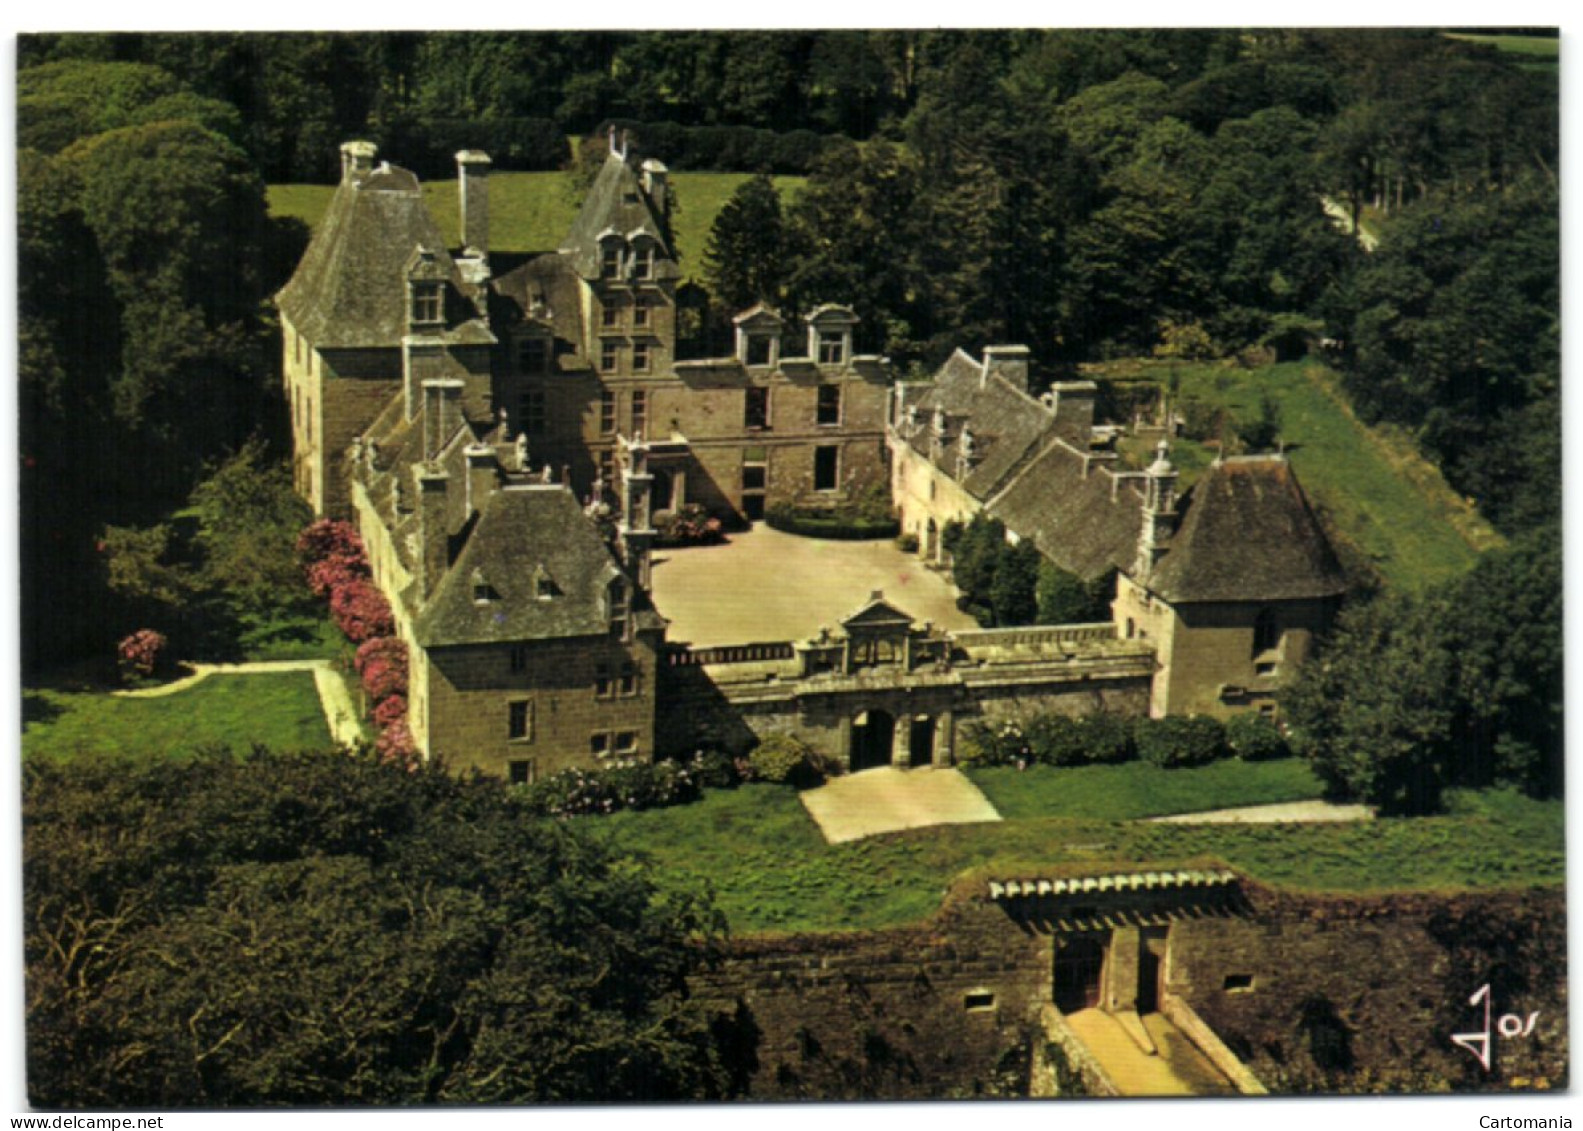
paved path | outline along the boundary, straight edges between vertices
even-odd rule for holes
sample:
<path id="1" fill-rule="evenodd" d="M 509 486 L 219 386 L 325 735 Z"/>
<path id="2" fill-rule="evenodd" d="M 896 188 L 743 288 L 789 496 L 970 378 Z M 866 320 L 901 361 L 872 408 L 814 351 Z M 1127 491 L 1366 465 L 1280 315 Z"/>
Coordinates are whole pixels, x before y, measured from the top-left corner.
<path id="1" fill-rule="evenodd" d="M 1303 801 L 1223 809 L 1150 818 L 1155 823 L 1201 824 L 1254 823 L 1297 823 L 1358 821 L 1371 819 L 1376 815 L 1370 807 L 1357 804 L 1339 804 L 1316 800 Z"/>
<path id="2" fill-rule="evenodd" d="M 823 786 L 800 793 L 803 804 L 829 843 L 840 843 L 882 833 L 934 825 L 1000 821 L 1000 815 L 976 786 L 957 770 L 936 768 L 903 769 L 883 767 L 831 779 Z"/>
<path id="3" fill-rule="evenodd" d="M 808 538 L 782 533 L 760 523 L 721 546 L 656 550 L 652 576 L 655 607 L 672 623 L 667 637 L 700 647 L 805 639 L 858 610 L 876 590 L 920 623 L 927 620 L 947 629 L 977 630 L 976 621 L 955 608 L 956 590 L 938 574 L 926 568 L 919 556 L 899 551 L 890 540 L 850 542 Z"/>
<path id="4" fill-rule="evenodd" d="M 224 675 L 306 671 L 312 673 L 327 725 L 334 741 L 348 747 L 355 745 L 363 737 L 357 713 L 343 679 L 327 659 L 251 662 L 232 664 L 189 664 L 193 674 L 153 688 L 112 691 L 112 695 L 130 698 L 156 698 L 177 694 L 214 675 Z"/>
<path id="5" fill-rule="evenodd" d="M 1065 1015 L 1071 1029 L 1097 1060 L 1123 1096 L 1234 1095 L 1234 1087 L 1185 1036 L 1158 1013 L 1144 1014 L 1141 1023 L 1157 1052 L 1145 1052 L 1116 1017 L 1097 1009 L 1084 1009 Z"/>

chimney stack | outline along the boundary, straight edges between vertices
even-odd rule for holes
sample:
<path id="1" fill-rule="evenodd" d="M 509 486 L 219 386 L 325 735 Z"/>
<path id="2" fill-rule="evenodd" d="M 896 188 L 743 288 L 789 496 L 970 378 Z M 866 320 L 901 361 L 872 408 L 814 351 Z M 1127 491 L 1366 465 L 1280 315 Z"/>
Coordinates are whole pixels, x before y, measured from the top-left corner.
<path id="1" fill-rule="evenodd" d="M 358 181 L 372 171 L 373 161 L 378 151 L 374 143 L 363 140 L 354 140 L 343 143 L 340 147 L 342 166 L 342 182 Z"/>
<path id="2" fill-rule="evenodd" d="M 657 159 L 649 158 L 642 163 L 642 185 L 662 220 L 668 223 L 670 212 L 668 190 L 668 168 Z"/>
<path id="3" fill-rule="evenodd" d="M 466 382 L 456 378 L 434 378 L 423 381 L 423 392 L 425 404 L 424 418 L 424 459 L 435 460 L 442 449 L 462 424 L 461 397 Z"/>
<path id="4" fill-rule="evenodd" d="M 990 377 L 997 374 L 1004 378 L 1015 388 L 1024 393 L 1028 391 L 1030 349 L 1021 345 L 985 346 L 981 382 L 981 387 L 987 385 Z"/>
<path id="5" fill-rule="evenodd" d="M 463 150 L 456 153 L 462 240 L 464 248 L 484 256 L 488 254 L 489 225 L 488 172 L 492 162 L 486 153 L 476 150 Z"/>

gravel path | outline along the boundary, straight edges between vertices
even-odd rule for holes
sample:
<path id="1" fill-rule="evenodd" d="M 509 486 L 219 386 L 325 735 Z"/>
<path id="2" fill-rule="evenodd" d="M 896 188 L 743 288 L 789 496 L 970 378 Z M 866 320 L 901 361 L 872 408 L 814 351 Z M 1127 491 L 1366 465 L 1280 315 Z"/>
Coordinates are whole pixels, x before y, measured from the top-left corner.
<path id="1" fill-rule="evenodd" d="M 944 824 L 991 822 L 1001 820 L 999 813 L 977 787 L 957 770 L 940 768 L 903 769 L 884 767 L 833 778 L 823 786 L 800 793 L 801 801 L 829 843 L 839 843 L 887 832 Z"/>
<path id="2" fill-rule="evenodd" d="M 1224 809 L 1173 815 L 1148 819 L 1153 823 L 1201 824 L 1346 822 L 1372 819 L 1375 814 L 1368 806 L 1353 804 L 1344 805 L 1315 800 Z"/>
<path id="3" fill-rule="evenodd" d="M 188 689 L 213 675 L 224 675 L 306 671 L 312 673 L 326 721 L 333 739 L 342 746 L 349 747 L 357 744 L 363 737 L 357 713 L 344 681 L 328 659 L 247 662 L 232 664 L 191 664 L 192 675 L 152 688 L 112 691 L 112 695 L 129 698 L 157 698 L 173 695 Z"/>

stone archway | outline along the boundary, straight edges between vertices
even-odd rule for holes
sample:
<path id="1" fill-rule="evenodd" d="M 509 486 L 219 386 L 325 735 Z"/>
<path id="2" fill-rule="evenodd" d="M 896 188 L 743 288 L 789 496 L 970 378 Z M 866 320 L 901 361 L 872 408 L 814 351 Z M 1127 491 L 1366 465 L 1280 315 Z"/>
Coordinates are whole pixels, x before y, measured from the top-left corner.
<path id="1" fill-rule="evenodd" d="M 1098 936 L 1091 934 L 1079 934 L 1062 941 L 1054 955 L 1053 992 L 1055 1004 L 1064 1014 L 1099 1006 L 1101 1002 L 1103 973 L 1106 954 L 1105 942 Z"/>
<path id="2" fill-rule="evenodd" d="M 852 725 L 849 765 L 852 772 L 891 765 L 896 721 L 891 714 L 882 710 L 868 710 L 857 716 Z"/>

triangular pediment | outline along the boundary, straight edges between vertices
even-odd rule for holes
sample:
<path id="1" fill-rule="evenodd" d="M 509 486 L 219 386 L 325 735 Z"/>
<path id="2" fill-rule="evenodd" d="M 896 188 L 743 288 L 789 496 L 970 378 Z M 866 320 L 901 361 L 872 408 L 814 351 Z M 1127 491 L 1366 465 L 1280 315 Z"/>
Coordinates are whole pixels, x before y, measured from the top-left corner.
<path id="1" fill-rule="evenodd" d="M 912 616 L 884 599 L 882 593 L 876 592 L 864 606 L 840 622 L 843 628 L 849 629 L 856 628 L 906 628 L 911 626 L 913 622 Z"/>

